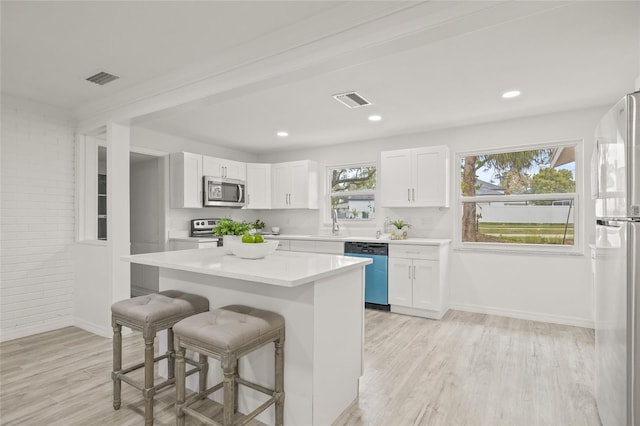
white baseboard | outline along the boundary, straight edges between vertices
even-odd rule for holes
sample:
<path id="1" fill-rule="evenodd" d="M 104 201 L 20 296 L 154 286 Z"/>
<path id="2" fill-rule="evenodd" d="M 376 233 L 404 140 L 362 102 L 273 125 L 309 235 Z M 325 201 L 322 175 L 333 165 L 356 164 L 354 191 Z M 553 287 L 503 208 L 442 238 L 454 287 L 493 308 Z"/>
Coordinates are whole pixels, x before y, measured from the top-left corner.
<path id="1" fill-rule="evenodd" d="M 8 341 L 41 333 L 72 326 L 74 325 L 73 319 L 70 317 L 68 318 L 64 318 L 57 320 L 48 320 L 40 324 L 21 327 L 17 327 L 13 329 L 6 330 L 2 330 L 0 336 L 0 342 Z"/>
<path id="2" fill-rule="evenodd" d="M 449 309 L 478 313 L 535 321 L 588 328 L 594 328 L 594 324 L 593 320 L 581 318 L 537 313 L 489 307 L 477 305 L 455 303 L 451 303 Z"/>
<path id="3" fill-rule="evenodd" d="M 73 325 L 79 328 L 92 333 L 103 337 L 112 338 L 113 332 L 112 328 L 110 327 L 99 326 L 99 325 L 81 319 L 75 318 Z"/>

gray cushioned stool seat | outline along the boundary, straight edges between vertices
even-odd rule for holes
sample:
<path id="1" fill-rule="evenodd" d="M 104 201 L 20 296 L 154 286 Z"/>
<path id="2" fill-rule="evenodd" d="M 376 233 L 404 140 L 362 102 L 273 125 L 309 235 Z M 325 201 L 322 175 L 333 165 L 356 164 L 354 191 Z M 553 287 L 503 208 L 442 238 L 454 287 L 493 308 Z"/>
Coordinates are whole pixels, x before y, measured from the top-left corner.
<path id="1" fill-rule="evenodd" d="M 199 313 L 207 311 L 209 306 L 208 298 L 175 290 L 169 290 L 154 294 L 146 295 L 120 301 L 115 303 L 111 306 L 113 322 L 119 322 L 129 326 L 133 326 L 142 331 L 146 338 L 150 333 L 155 335 L 155 331 L 164 329 L 186 317 Z"/>
<path id="2" fill-rule="evenodd" d="M 193 417 L 205 424 L 227 426 L 244 424 L 258 415 L 270 406 L 275 404 L 275 426 L 282 426 L 284 417 L 284 364 L 285 320 L 283 316 L 277 313 L 242 305 L 230 305 L 221 308 L 188 317 L 175 324 L 173 328 L 175 340 L 176 358 L 176 425 L 182 426 L 186 424 L 186 416 Z M 275 385 L 273 390 L 241 378 L 239 371 L 239 358 L 270 343 L 274 343 L 275 355 L 275 363 L 274 367 Z M 206 379 L 200 382 L 200 391 L 186 399 L 185 362 L 189 361 L 185 356 L 186 350 L 195 351 L 199 356 L 211 357 L 219 360 L 223 375 L 223 381 L 207 389 Z M 195 402 L 206 397 L 219 389 L 223 390 L 222 424 L 207 417 L 191 406 Z M 265 402 L 245 415 L 238 412 L 238 388 L 240 384 L 270 396 Z"/>
<path id="3" fill-rule="evenodd" d="M 126 382 L 142 392 L 145 402 L 145 426 L 153 425 L 153 401 L 155 393 L 175 383 L 175 359 L 173 327 L 177 322 L 192 315 L 206 312 L 210 306 L 207 298 L 201 296 L 173 290 L 157 293 L 132 298 L 113 303 L 111 307 L 112 314 L 113 340 L 113 369 L 112 373 L 113 387 L 113 407 L 117 410 L 121 405 L 121 381 Z M 145 345 L 143 362 L 123 369 L 122 364 L 122 338 L 121 331 L 122 325 L 142 332 Z M 168 379 L 158 384 L 154 384 L 154 363 L 167 358 L 168 374 Z M 154 349 L 154 342 L 157 332 L 167 329 L 167 352 L 155 358 Z M 206 357 L 201 357 L 197 363 L 190 361 L 196 368 L 189 371 L 188 375 L 198 372 L 202 375 L 206 374 Z M 141 368 L 145 370 L 143 382 L 127 374 Z"/>
<path id="4" fill-rule="evenodd" d="M 203 348 L 214 352 L 235 350 L 240 347 L 260 339 L 264 335 L 283 327 L 285 323 L 284 318 L 276 313 L 240 305 L 231 305 L 223 308 L 217 309 L 192 316 L 181 321 L 174 326 L 174 334 L 179 334 L 181 338 L 192 342 L 198 342 Z"/>

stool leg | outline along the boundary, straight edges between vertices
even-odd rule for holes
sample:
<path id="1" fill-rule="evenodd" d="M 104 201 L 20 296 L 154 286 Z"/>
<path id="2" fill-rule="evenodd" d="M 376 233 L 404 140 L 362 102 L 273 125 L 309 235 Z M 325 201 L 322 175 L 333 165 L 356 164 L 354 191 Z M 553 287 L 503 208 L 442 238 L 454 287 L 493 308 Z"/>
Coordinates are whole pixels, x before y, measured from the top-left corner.
<path id="1" fill-rule="evenodd" d="M 176 380 L 175 384 L 176 388 L 176 426 L 185 426 L 185 415 L 182 410 L 185 400 L 185 382 L 186 378 L 185 349 L 181 347 L 178 340 L 177 345 L 175 364 L 176 372 Z M 202 374 L 201 370 L 200 374 Z"/>
<path id="2" fill-rule="evenodd" d="M 207 356 L 203 354 L 199 354 L 199 362 L 198 360 L 200 370 L 199 373 L 199 391 L 202 397 L 207 389 L 208 362 Z"/>
<path id="3" fill-rule="evenodd" d="M 275 405 L 275 422 L 276 426 L 282 426 L 284 417 L 284 401 L 285 397 L 284 388 L 284 336 L 283 336 L 275 342 L 275 391 L 277 399 Z"/>
<path id="4" fill-rule="evenodd" d="M 235 379 L 234 398 L 234 412 L 238 413 L 239 407 L 238 409 L 239 403 L 239 387 L 237 383 L 237 379 L 238 379 L 240 375 L 239 368 L 239 360 L 236 360 L 235 364 L 234 381 Z"/>
<path id="5" fill-rule="evenodd" d="M 224 376 L 223 381 L 223 426 L 231 426 L 233 422 L 234 412 L 234 399 L 236 383 L 235 382 L 235 370 L 236 360 L 227 355 L 222 358 L 221 361 Z"/>
<path id="6" fill-rule="evenodd" d="M 113 386 L 113 406 L 116 411 L 121 408 L 121 381 L 119 373 L 122 369 L 122 342 L 121 325 L 117 324 L 113 324 L 113 370 L 112 374 Z"/>
<path id="7" fill-rule="evenodd" d="M 168 379 L 171 379 L 175 377 L 175 360 L 174 337 L 173 328 L 167 328 L 167 353 Z"/>
<path id="8" fill-rule="evenodd" d="M 154 335 L 150 338 L 145 338 L 144 371 L 144 387 L 143 394 L 145 401 L 145 426 L 153 426 L 153 391 L 152 389 L 154 385 Z"/>

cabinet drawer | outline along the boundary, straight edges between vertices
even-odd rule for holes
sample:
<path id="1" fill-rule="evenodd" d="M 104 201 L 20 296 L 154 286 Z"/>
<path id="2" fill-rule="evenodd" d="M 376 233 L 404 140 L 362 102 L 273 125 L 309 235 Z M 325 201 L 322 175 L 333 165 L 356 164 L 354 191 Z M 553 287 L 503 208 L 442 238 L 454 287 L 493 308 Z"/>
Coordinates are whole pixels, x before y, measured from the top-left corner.
<path id="1" fill-rule="evenodd" d="M 320 241 L 316 241 L 315 250 L 316 253 L 320 253 L 333 254 L 342 255 L 344 252 L 344 243 L 342 242 Z"/>
<path id="2" fill-rule="evenodd" d="M 277 250 L 285 251 L 289 251 L 290 249 L 290 240 L 276 240 L 279 241 L 279 246 L 278 244 Z"/>
<path id="3" fill-rule="evenodd" d="M 315 243 L 314 241 L 304 240 L 290 240 L 290 249 L 291 251 L 302 252 L 314 252 L 315 250 Z"/>
<path id="4" fill-rule="evenodd" d="M 439 260 L 439 246 L 428 246 L 406 245 L 389 244 L 389 257 L 395 257 L 412 259 Z"/>

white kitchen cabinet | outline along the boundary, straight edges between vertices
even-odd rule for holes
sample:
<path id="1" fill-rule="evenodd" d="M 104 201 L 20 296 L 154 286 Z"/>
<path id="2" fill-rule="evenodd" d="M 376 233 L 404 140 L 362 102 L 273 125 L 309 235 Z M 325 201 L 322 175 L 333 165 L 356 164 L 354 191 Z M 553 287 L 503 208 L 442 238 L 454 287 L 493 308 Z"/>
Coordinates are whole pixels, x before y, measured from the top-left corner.
<path id="1" fill-rule="evenodd" d="M 272 186 L 271 209 L 318 209 L 318 163 L 307 160 L 298 161 L 272 164 L 271 168 L 272 174 Z"/>
<path id="2" fill-rule="evenodd" d="M 306 240 L 290 240 L 290 251 L 305 252 L 332 254 L 337 254 L 342 255 L 344 252 L 344 242 L 332 241 Z"/>
<path id="3" fill-rule="evenodd" d="M 284 240 L 278 239 L 279 243 L 277 250 L 282 251 L 290 251 L 290 240 Z"/>
<path id="4" fill-rule="evenodd" d="M 381 152 L 380 184 L 381 188 L 381 204 L 385 207 L 449 207 L 449 149 L 445 146 L 437 146 Z"/>
<path id="5" fill-rule="evenodd" d="M 170 244 L 171 250 L 186 250 L 193 249 L 210 248 L 214 248 L 218 247 L 218 241 L 214 239 L 183 238 L 177 239 L 170 239 Z"/>
<path id="6" fill-rule="evenodd" d="M 171 208 L 199 208 L 203 207 L 202 187 L 202 171 L 203 155 L 184 152 L 170 153 L 170 202 Z"/>
<path id="7" fill-rule="evenodd" d="M 389 291 L 388 296 L 389 303 L 393 312 L 419 316 L 436 319 L 441 319 L 448 309 L 448 288 L 446 280 L 446 267 L 447 255 L 444 246 L 390 245 L 388 263 L 389 267 L 388 278 Z"/>
<path id="8" fill-rule="evenodd" d="M 203 175 L 231 179 L 246 180 L 246 163 L 208 156 L 203 156 Z"/>
<path id="9" fill-rule="evenodd" d="M 271 164 L 253 163 L 246 163 L 246 209 L 271 209 Z"/>

